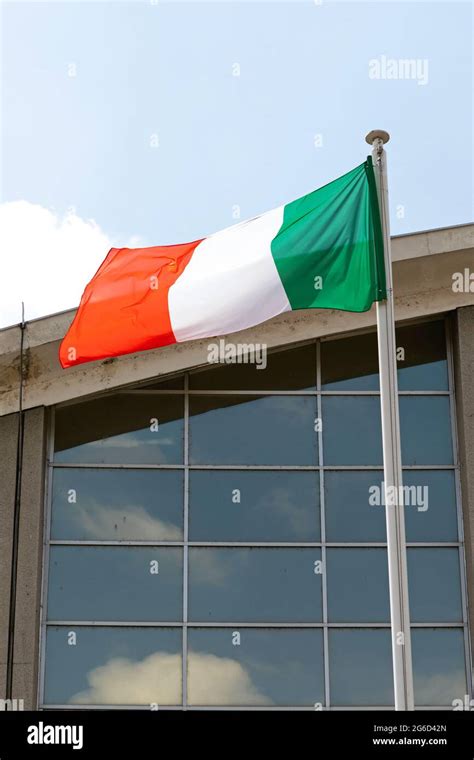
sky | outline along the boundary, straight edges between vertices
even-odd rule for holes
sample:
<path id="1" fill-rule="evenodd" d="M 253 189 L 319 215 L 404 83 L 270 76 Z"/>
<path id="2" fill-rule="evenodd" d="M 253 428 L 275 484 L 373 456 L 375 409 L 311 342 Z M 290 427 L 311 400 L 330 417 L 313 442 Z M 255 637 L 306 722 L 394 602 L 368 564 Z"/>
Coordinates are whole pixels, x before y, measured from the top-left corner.
<path id="1" fill-rule="evenodd" d="M 177 0 L 15 2 L 4 0 L 1 4 L 0 259 L 0 327 L 19 322 L 23 299 L 27 320 L 77 306 L 83 289 L 111 247 L 170 244 L 194 240 L 308 193 L 361 163 L 370 150 L 363 137 L 372 128 L 389 130 L 388 161 L 392 235 L 471 222 L 473 215 L 473 75 L 473 3 L 429 1 L 374 2 L 315 0 L 181 2 Z"/>

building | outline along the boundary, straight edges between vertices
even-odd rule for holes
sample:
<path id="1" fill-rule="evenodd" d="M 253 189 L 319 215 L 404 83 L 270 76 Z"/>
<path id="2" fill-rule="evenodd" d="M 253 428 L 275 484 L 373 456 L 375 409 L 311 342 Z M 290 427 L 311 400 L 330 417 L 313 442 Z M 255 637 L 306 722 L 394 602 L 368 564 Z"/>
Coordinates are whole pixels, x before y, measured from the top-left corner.
<path id="1" fill-rule="evenodd" d="M 6 694 L 16 482 L 21 469 L 11 697 L 24 700 L 25 708 L 139 706 L 166 709 L 217 707 L 332 709 L 390 708 L 393 703 L 384 512 L 379 493 L 383 478 L 374 308 L 363 315 L 321 310 L 289 313 L 227 339 L 253 348 L 268 347 L 266 369 L 254 363 L 210 364 L 208 339 L 62 370 L 57 360 L 58 346 L 73 316 L 72 311 L 27 322 L 24 338 L 24 444 L 20 469 L 17 455 L 21 328 L 14 326 L 0 332 L 0 698 Z M 474 224 L 395 237 L 393 243 L 400 401 L 416 707 L 450 709 L 472 697 L 470 632 L 474 619 L 474 273 Z"/>

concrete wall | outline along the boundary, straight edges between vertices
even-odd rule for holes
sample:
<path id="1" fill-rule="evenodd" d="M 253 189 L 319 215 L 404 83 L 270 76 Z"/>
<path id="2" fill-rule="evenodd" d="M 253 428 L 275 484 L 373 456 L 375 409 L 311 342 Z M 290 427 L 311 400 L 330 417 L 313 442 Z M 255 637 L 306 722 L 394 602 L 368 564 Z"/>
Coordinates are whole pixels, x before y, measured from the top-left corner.
<path id="1" fill-rule="evenodd" d="M 7 653 L 10 598 L 11 564 L 13 531 L 13 517 L 15 494 L 15 479 L 17 456 L 18 415 L 12 414 L 0 418 L 0 698 L 5 698 L 6 688 Z"/>
<path id="2" fill-rule="evenodd" d="M 466 562 L 468 601 L 471 636 L 471 646 L 474 642 L 472 636 L 474 629 L 474 306 L 460 308 L 456 312 L 456 322 L 454 332 L 455 383 L 460 466 Z"/>
<path id="3" fill-rule="evenodd" d="M 46 451 L 45 407 L 39 407 L 25 412 L 24 426 L 23 473 L 21 487 L 16 602 L 12 698 L 24 700 L 25 709 L 36 708 L 38 674 L 39 614 L 41 603 L 41 578 L 43 542 L 44 487 Z M 18 423 L 18 414 L 0 418 L 0 460 L 2 464 L 0 474 L 0 699 L 5 697 L 6 677 L 6 662 L 10 597 L 11 559 L 15 486 L 16 454 Z"/>

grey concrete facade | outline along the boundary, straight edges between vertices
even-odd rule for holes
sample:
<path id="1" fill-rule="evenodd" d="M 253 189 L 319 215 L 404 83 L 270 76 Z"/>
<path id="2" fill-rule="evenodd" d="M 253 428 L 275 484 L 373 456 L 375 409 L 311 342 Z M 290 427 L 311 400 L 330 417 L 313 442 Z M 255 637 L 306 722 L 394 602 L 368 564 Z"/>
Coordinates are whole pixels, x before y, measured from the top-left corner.
<path id="1" fill-rule="evenodd" d="M 27 411 L 24 416 L 24 439 L 19 526 L 12 690 L 11 699 L 23 700 L 24 709 L 33 709 L 37 706 L 38 658 L 41 597 L 43 538 L 44 488 L 46 460 L 45 410 L 43 406 Z M 0 523 L 0 698 L 6 698 L 6 680 L 11 569 L 17 452 L 18 414 L 0 418 L 0 453 L 2 464 L 0 479 L 0 496 L 1 502 Z"/>
<path id="2" fill-rule="evenodd" d="M 26 365 L 23 474 L 21 486 L 15 636 L 12 698 L 23 699 L 26 710 L 37 708 L 44 516 L 44 495 L 48 408 L 59 402 L 82 398 L 127 384 L 176 373 L 205 364 L 207 341 L 195 341 L 63 371 L 59 367 L 57 356 L 59 344 L 72 319 L 73 311 L 28 323 L 26 334 Z M 449 313 L 453 329 L 454 367 L 461 484 L 465 540 L 470 626 L 474 632 L 474 292 L 454 293 L 452 287 L 452 274 L 474 265 L 474 224 L 461 227 L 408 236 L 394 240 L 394 268 L 397 321 Z M 18 416 L 19 327 L 0 331 L 0 699 L 5 697 L 12 545 L 17 457 Z M 269 348 L 294 344 L 314 338 L 372 328 L 375 323 L 375 308 L 364 314 L 319 311 L 290 313 L 234 336 L 235 341 L 266 343 Z"/>
<path id="3" fill-rule="evenodd" d="M 46 450 L 46 416 L 44 407 L 39 407 L 25 412 L 25 429 L 19 534 L 18 568 L 13 679 L 13 698 L 24 699 L 25 707 L 36 706 L 38 674 L 38 650 L 40 619 L 43 547 L 44 484 L 45 480 Z"/>
<path id="4" fill-rule="evenodd" d="M 18 414 L 11 414 L 0 418 L 0 564 L 0 698 L 4 698 L 6 693 L 6 684 L 10 595 L 12 549 L 13 533 L 13 521 L 15 494 L 18 429 Z"/>

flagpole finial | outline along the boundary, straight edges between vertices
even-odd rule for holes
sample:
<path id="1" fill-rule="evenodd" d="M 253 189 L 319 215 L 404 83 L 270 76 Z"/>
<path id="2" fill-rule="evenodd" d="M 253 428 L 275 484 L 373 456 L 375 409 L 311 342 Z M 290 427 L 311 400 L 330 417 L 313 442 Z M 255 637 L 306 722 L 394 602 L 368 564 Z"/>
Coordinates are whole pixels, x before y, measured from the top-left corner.
<path id="1" fill-rule="evenodd" d="M 372 130 L 366 135 L 365 139 L 368 144 L 373 146 L 374 142 L 377 140 L 381 140 L 382 144 L 387 143 L 390 139 L 389 133 L 383 130 Z"/>

